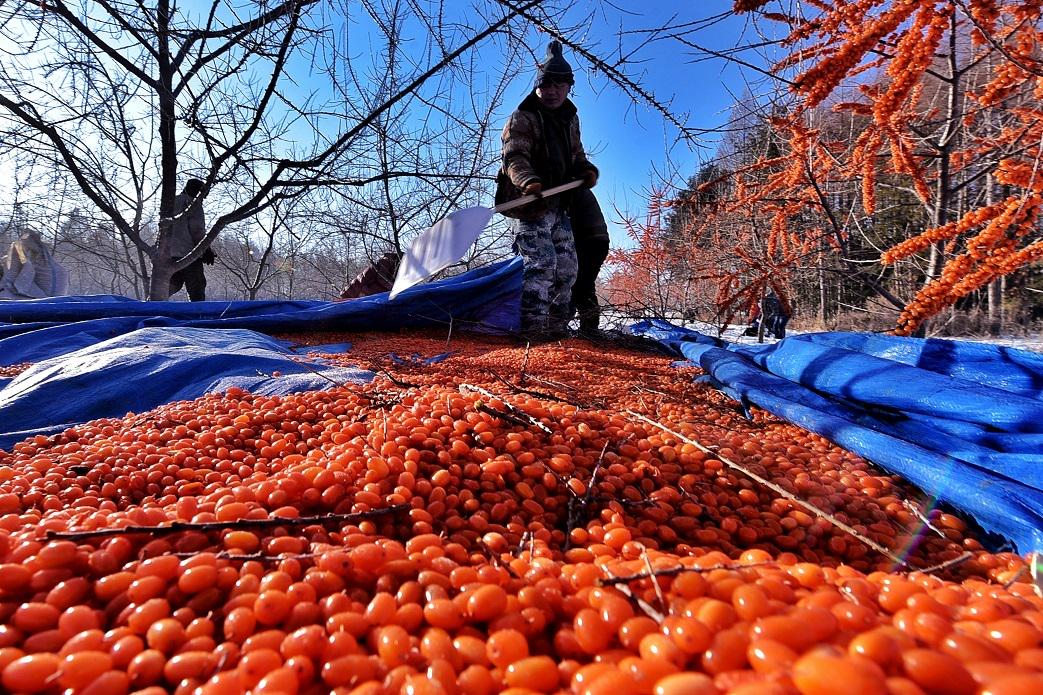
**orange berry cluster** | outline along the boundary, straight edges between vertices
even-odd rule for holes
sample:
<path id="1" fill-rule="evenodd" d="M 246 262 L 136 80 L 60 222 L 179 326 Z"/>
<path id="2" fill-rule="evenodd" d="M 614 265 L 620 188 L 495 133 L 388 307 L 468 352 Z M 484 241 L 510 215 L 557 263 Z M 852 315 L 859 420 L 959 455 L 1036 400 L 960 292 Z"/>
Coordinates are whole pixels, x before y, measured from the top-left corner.
<path id="1" fill-rule="evenodd" d="M 884 177 L 889 185 L 911 185 L 924 208 L 937 216 L 939 186 L 945 186 L 944 199 L 982 177 L 984 161 L 1002 160 L 985 184 L 1009 186 L 1017 205 L 986 203 L 965 213 L 953 224 L 942 224 L 884 251 L 884 264 L 944 240 L 943 267 L 898 316 L 896 333 L 908 334 L 962 297 L 1041 258 L 1043 244 L 1028 239 L 1038 224 L 1038 196 L 1043 195 L 1043 180 L 1039 168 L 1043 138 L 1043 63 L 1041 59 L 1043 3 L 993 0 L 939 3 L 922 0 L 813 0 L 813 11 L 795 16 L 760 15 L 787 22 L 791 31 L 783 43 L 793 50 L 771 68 L 778 76 L 796 68 L 802 70 L 790 83 L 798 99 L 788 119 L 764 117 L 779 144 L 754 162 L 741 165 L 729 175 L 729 201 L 698 212 L 698 223 L 684 233 L 695 253 L 694 272 L 687 276 L 673 267 L 672 281 L 679 286 L 692 276 L 717 280 L 719 316 L 728 321 L 744 300 L 734 290 L 747 283 L 812 265 L 807 261 L 824 248 L 842 252 L 849 223 L 838 221 L 846 213 L 830 208 L 829 194 L 860 186 L 864 215 L 875 214 L 878 182 Z M 820 134 L 811 126 L 827 122 L 820 106 L 839 97 L 832 108 L 853 113 L 850 122 L 828 142 L 819 142 Z M 968 65 L 987 65 L 984 83 L 974 88 L 957 75 Z M 936 71 L 952 37 L 956 73 L 949 79 Z M 949 104 L 965 104 L 957 110 L 932 107 L 948 89 Z M 735 12 L 760 11 L 767 3 L 736 3 Z M 838 93 L 847 88 L 862 95 L 860 102 Z M 986 227 L 978 233 L 959 238 L 981 223 Z M 757 231 L 770 228 L 766 241 Z"/>
<path id="2" fill-rule="evenodd" d="M 311 335 L 311 344 L 351 339 L 351 353 L 325 357 L 387 371 L 375 383 L 271 398 L 236 390 L 29 439 L 0 454 L 0 684 L 6 692 L 122 695 L 272 693 L 436 694 L 541 693 L 827 693 L 842 679 L 847 693 L 1037 693 L 1043 676 L 1043 601 L 1034 593 L 1021 557 L 984 552 L 965 522 L 951 514 L 915 509 L 916 492 L 825 440 L 759 413 L 748 422 L 723 395 L 690 382 L 695 370 L 670 368 L 670 359 L 572 341 L 526 349 L 501 340 L 451 337 L 453 357 L 434 365 L 394 365 L 387 353 L 430 355 L 447 349 L 445 337 Z M 759 486 L 728 463 L 745 466 L 906 559 L 900 568 L 824 518 Z M 639 412 L 710 448 L 708 452 L 628 415 Z M 952 564 L 935 575 L 907 570 L 945 561 Z"/>

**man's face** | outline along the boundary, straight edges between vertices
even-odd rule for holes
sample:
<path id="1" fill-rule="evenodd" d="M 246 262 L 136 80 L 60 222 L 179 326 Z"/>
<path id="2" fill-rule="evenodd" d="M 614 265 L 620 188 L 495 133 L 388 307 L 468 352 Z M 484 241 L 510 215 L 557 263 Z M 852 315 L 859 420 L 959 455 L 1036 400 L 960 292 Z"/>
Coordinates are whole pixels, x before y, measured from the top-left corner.
<path id="1" fill-rule="evenodd" d="M 569 93 L 571 84 L 564 82 L 553 81 L 555 82 L 545 82 L 536 88 L 536 94 L 542 104 L 549 109 L 555 109 L 561 106 L 564 102 Z"/>

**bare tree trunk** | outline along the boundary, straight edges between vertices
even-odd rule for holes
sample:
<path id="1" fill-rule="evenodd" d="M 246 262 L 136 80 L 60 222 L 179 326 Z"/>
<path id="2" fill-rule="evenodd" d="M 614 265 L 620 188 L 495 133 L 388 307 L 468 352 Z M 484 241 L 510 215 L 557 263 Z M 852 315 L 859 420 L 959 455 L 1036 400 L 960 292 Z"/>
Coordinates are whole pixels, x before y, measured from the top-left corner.
<path id="1" fill-rule="evenodd" d="M 170 229 L 174 212 L 174 201 L 176 193 L 177 155 L 175 133 L 175 102 L 173 90 L 173 71 L 171 63 L 169 26 L 170 18 L 170 0 L 158 0 L 156 16 L 157 28 L 158 102 L 161 180 L 159 214 L 159 227 L 155 253 L 152 257 L 152 275 L 149 286 L 148 299 L 154 301 L 168 300 L 170 292 L 170 278 L 174 271 L 170 262 Z"/>
<path id="2" fill-rule="evenodd" d="M 988 329 L 990 335 L 995 336 L 1000 334 L 1002 330 L 1002 308 L 1003 286 L 1003 277 L 994 280 L 987 286 L 987 305 Z M 991 173 L 986 176 L 985 183 L 985 205 L 992 205 L 995 201 L 995 195 L 993 175 Z"/>
<path id="3" fill-rule="evenodd" d="M 764 295 L 758 298 L 758 307 L 760 308 L 757 335 L 757 343 L 763 343 L 764 339 L 766 319 L 764 312 Z"/>
<path id="4" fill-rule="evenodd" d="M 993 336 L 999 335 L 1002 331 L 1002 278 L 998 278 L 989 283 L 987 292 L 988 306 L 989 334 Z"/>
<path id="5" fill-rule="evenodd" d="M 825 273 L 823 266 L 824 259 L 820 252 L 818 262 L 818 282 L 819 296 L 818 319 L 819 324 L 824 328 L 826 324 L 826 311 L 827 291 Z"/>
<path id="6" fill-rule="evenodd" d="M 942 80 L 947 89 L 947 104 L 944 116 L 944 127 L 936 142 L 931 144 L 937 155 L 938 174 L 935 197 L 931 211 L 932 225 L 937 228 L 948 224 L 950 217 L 950 207 L 952 200 L 953 186 L 951 166 L 951 157 L 954 144 L 961 125 L 960 82 L 962 74 L 959 67 L 957 52 L 957 26 L 956 13 L 952 13 L 948 36 L 948 53 L 947 57 L 948 73 Z M 931 246 L 929 260 L 924 279 L 924 286 L 937 279 L 945 263 L 944 242 L 937 242 Z M 914 333 L 918 337 L 923 337 L 926 329 L 926 322 Z"/>
<path id="7" fill-rule="evenodd" d="M 947 126 L 945 135 L 941 138 L 937 149 L 939 166 L 935 200 L 932 212 L 932 226 L 940 227 L 949 223 L 949 212 L 952 195 L 952 185 L 950 165 L 952 139 L 948 134 L 949 129 Z M 924 284 L 928 284 L 937 278 L 945 262 L 944 251 L 944 242 L 939 241 L 933 244 L 930 249 L 929 260 L 925 275 Z M 955 99 L 955 83 L 951 83 L 950 88 L 950 108 L 953 109 L 953 103 Z M 950 111 L 950 116 L 955 118 L 954 111 Z"/>
<path id="8" fill-rule="evenodd" d="M 1001 330 L 1005 328 L 1007 323 L 1007 316 L 1005 304 L 1001 300 L 999 311 Z M 1006 275 L 999 278 L 1000 286 L 999 294 L 1001 298 L 1006 295 L 1008 281 Z"/>
<path id="9" fill-rule="evenodd" d="M 169 299 L 170 293 L 170 281 L 174 271 L 173 264 L 169 261 L 161 262 L 154 258 L 149 285 L 148 299 L 151 301 L 164 301 Z"/>

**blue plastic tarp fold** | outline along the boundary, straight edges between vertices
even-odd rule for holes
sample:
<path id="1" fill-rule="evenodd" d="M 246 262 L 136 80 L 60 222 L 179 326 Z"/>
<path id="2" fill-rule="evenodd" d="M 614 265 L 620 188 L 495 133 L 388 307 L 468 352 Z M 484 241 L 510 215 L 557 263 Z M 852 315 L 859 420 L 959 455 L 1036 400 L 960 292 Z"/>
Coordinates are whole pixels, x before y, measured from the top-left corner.
<path id="1" fill-rule="evenodd" d="M 293 354 L 278 340 L 252 331 L 235 329 L 221 331 L 182 327 L 155 327 L 141 329 L 35 364 L 0 389 L 0 448 L 7 448 L 31 435 L 58 432 L 72 425 L 100 418 L 122 417 L 129 412 L 142 412 L 173 401 L 194 399 L 209 393 L 226 391 L 234 386 L 259 394 L 280 395 L 301 391 L 327 389 L 336 384 L 360 384 L 370 381 L 374 374 L 363 370 L 334 367 Z"/>
<path id="2" fill-rule="evenodd" d="M 67 297 L 20 301 L 0 301 L 0 366 L 34 362 L 144 327 L 185 326 L 204 328 L 240 328 L 266 332 L 313 331 L 371 331 L 437 327 L 507 333 L 519 329 L 522 264 L 520 257 L 442 280 L 413 287 L 390 300 L 387 293 L 346 301 L 259 301 L 145 302 L 111 295 Z"/>
<path id="3" fill-rule="evenodd" d="M 238 386 L 255 393 L 282 394 L 368 380 L 373 375 L 359 370 L 338 369 L 294 353 L 287 343 L 256 332 L 369 331 L 432 327 L 506 333 L 518 330 L 523 262 L 516 258 L 436 282 L 413 287 L 390 300 L 387 293 L 348 301 L 143 302 L 116 296 L 83 296 L 21 301 L 0 301 L 0 366 L 32 363 L 31 367 L 14 379 L 0 379 L 0 448 L 7 448 L 26 437 L 59 431 L 73 424 L 147 410 L 169 402 L 192 398 Z M 303 349 L 298 352 L 346 352 L 350 343 L 333 343 Z"/>
<path id="4" fill-rule="evenodd" d="M 660 320 L 636 323 L 631 330 L 671 348 L 705 370 L 710 381 L 744 405 L 753 404 L 820 435 L 907 479 L 930 495 L 971 515 L 985 530 L 1005 536 L 1023 553 L 1043 547 L 1043 355 L 999 346 L 946 340 L 905 338 L 847 333 L 822 333 L 791 336 L 775 344 L 735 345 Z"/>

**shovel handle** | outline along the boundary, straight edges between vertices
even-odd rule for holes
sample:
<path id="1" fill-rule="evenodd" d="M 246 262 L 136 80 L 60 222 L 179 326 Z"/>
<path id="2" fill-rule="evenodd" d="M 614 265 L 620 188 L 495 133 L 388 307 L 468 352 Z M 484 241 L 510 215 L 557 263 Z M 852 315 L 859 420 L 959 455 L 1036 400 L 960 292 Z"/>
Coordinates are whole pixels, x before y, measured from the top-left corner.
<path id="1" fill-rule="evenodd" d="M 542 192 L 538 195 L 533 194 L 524 196 L 497 206 L 493 208 L 494 212 L 501 213 L 508 210 L 530 203 L 539 199 L 553 196 L 563 192 L 577 188 L 584 184 L 584 180 L 581 179 L 557 186 Z"/>

